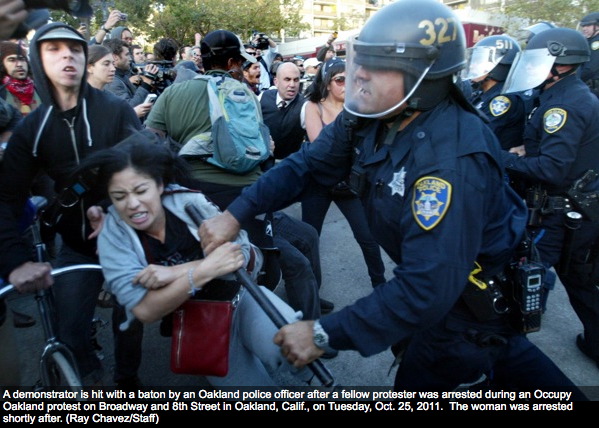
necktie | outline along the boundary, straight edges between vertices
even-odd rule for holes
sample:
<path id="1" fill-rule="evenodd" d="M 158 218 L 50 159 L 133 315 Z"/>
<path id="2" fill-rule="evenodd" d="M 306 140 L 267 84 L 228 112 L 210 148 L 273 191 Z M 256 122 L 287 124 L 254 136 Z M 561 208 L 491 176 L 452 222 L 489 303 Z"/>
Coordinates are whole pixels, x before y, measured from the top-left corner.
<path id="1" fill-rule="evenodd" d="M 286 102 L 283 100 L 281 100 L 278 105 L 278 108 L 282 110 L 283 109 L 286 107 Z"/>

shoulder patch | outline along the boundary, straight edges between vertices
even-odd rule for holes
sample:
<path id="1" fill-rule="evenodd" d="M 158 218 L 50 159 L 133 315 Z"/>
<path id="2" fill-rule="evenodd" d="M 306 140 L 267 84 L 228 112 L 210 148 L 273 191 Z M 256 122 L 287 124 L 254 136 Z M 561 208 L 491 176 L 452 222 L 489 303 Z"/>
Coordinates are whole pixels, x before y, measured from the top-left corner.
<path id="1" fill-rule="evenodd" d="M 419 226 L 425 230 L 431 230 L 440 223 L 447 211 L 450 205 L 452 188 L 451 184 L 446 181 L 436 177 L 427 176 L 419 179 L 414 185 L 414 189 L 412 205 L 412 211 L 415 219 Z"/>
<path id="2" fill-rule="evenodd" d="M 592 50 L 596 50 L 599 49 L 599 41 L 594 41 L 593 43 L 592 41 L 591 48 Z"/>
<path id="3" fill-rule="evenodd" d="M 511 100 L 505 96 L 501 95 L 493 98 L 489 106 L 490 112 L 494 117 L 501 116 L 509 110 L 511 106 Z"/>
<path id="4" fill-rule="evenodd" d="M 564 109 L 558 108 L 553 108 L 546 111 L 543 117 L 544 127 L 545 132 L 550 134 L 556 132 L 563 127 L 566 122 L 567 118 L 567 113 Z"/>

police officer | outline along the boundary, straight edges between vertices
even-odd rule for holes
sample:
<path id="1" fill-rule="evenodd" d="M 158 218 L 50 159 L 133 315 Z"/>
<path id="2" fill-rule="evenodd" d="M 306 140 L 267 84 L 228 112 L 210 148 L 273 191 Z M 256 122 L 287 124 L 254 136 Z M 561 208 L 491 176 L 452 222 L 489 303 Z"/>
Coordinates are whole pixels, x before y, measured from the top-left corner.
<path id="1" fill-rule="evenodd" d="M 583 34 L 587 40 L 590 48 L 590 60 L 581 66 L 580 75 L 581 79 L 590 87 L 595 94 L 599 96 L 599 12 L 594 12 L 584 17 L 580 22 L 579 25 Z"/>
<path id="2" fill-rule="evenodd" d="M 351 116 L 343 112 L 334 123 L 324 128 L 315 144 L 307 145 L 268 172 L 228 207 L 228 211 L 203 225 L 200 236 L 208 252 L 238 229 L 240 219 L 294 201 L 312 179 L 328 188 L 346 177 L 353 168 L 352 181 L 364 204 L 373 235 L 397 265 L 392 279 L 350 306 L 318 320 L 291 324 L 281 329 L 275 338 L 285 356 L 298 367 L 315 359 L 327 349 L 356 349 L 364 356 L 376 354 L 405 339 L 411 338 L 396 376 L 395 389 L 453 389 L 464 382 L 474 382 L 494 368 L 495 378 L 501 384 L 524 387 L 574 387 L 564 374 L 523 335 L 513 331 L 500 311 L 464 298 L 466 289 L 486 298 L 494 276 L 502 273 L 523 234 L 527 209 L 504 182 L 498 141 L 454 84 L 454 77 L 465 65 L 465 36 L 460 22 L 450 9 L 434 0 L 400 0 L 385 7 L 372 16 L 358 36 L 348 44 L 345 109 L 362 119 L 356 127 L 349 127 Z"/>
<path id="3" fill-rule="evenodd" d="M 504 91 L 512 92 L 534 87 L 540 87 L 538 105 L 525 128 L 523 149 L 519 154 L 504 152 L 503 157 L 507 171 L 520 180 L 526 180 L 529 185 L 528 200 L 531 211 L 529 229 L 534 237 L 542 260 L 548 266 L 554 266 L 567 292 L 573 308 L 583 324 L 584 334 L 577 337 L 577 345 L 587 355 L 599 363 L 599 290 L 597 286 L 597 239 L 599 235 L 599 225 L 591 221 L 587 210 L 579 230 L 572 234 L 567 232 L 566 215 L 572 208 L 572 198 L 568 199 L 567 191 L 590 170 L 596 170 L 599 160 L 599 101 L 577 75 L 577 69 L 590 59 L 590 50 L 584 37 L 577 31 L 565 28 L 553 28 L 540 33 L 532 38 L 517 62 L 513 66 Z M 597 185 L 596 180 L 581 190 L 587 192 Z"/>
<path id="4" fill-rule="evenodd" d="M 469 52 L 469 58 L 465 78 L 472 82 L 473 91 L 471 103 L 489 119 L 489 125 L 497 137 L 502 148 L 507 150 L 512 147 L 521 145 L 525 121 L 525 102 L 523 94 L 501 94 L 501 89 L 516 55 L 521 50 L 516 40 L 506 35 L 487 36 L 477 43 Z"/>

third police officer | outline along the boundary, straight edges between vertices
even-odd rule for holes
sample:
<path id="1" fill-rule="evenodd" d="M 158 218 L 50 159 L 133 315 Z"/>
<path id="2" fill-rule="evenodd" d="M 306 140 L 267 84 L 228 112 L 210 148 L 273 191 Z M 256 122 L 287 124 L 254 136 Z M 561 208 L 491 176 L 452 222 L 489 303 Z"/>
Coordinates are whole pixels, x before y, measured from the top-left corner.
<path id="1" fill-rule="evenodd" d="M 588 85 L 595 94 L 599 96 L 599 12 L 593 12 L 581 19 L 579 26 L 589 45 L 590 49 L 590 60 L 581 66 L 580 75 L 581 79 Z"/>
<path id="2" fill-rule="evenodd" d="M 578 31 L 565 28 L 552 28 L 532 37 L 519 59 L 513 66 L 506 82 L 505 93 L 540 87 L 538 102 L 525 129 L 523 147 L 502 153 L 507 171 L 520 182 L 526 182 L 528 189 L 526 197 L 530 210 L 529 229 L 535 240 L 543 263 L 547 266 L 554 266 L 567 292 L 573 308 L 583 324 L 584 334 L 577 335 L 576 344 L 583 352 L 599 364 L 599 290 L 596 285 L 599 279 L 599 249 L 597 245 L 599 234 L 599 213 L 596 175 L 599 163 L 599 101 L 577 75 L 578 67 L 589 61 L 590 51 L 586 40 Z M 553 279 L 548 275 L 546 282 L 549 289 Z"/>

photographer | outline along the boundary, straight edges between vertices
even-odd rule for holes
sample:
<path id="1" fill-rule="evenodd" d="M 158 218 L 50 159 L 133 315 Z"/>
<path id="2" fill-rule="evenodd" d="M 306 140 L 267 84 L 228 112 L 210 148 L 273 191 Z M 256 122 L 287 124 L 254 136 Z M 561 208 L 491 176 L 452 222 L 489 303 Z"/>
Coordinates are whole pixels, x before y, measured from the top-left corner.
<path id="1" fill-rule="evenodd" d="M 118 22 L 127 20 L 127 15 L 117 10 L 113 10 L 104 24 L 100 28 L 97 32 L 95 36 L 90 40 L 89 45 L 102 44 L 107 35 L 111 35 L 112 38 L 116 38 L 120 39 L 124 34 L 130 36 L 132 42 L 132 36 L 130 30 L 125 27 L 119 27 L 117 28 L 122 29 L 119 33 L 113 32 L 117 27 L 116 26 Z M 129 42 L 128 40 L 124 40 L 125 42 Z"/>
<path id="2" fill-rule="evenodd" d="M 128 47 L 122 40 L 116 39 L 109 39 L 102 44 L 109 48 L 112 52 L 116 69 L 116 75 L 114 80 L 105 86 L 105 90 L 111 92 L 117 96 L 126 100 L 135 111 L 138 117 L 142 120 L 147 115 L 152 107 L 152 103 L 143 102 L 150 93 L 155 93 L 154 81 L 151 76 L 155 75 L 159 72 L 159 68 L 153 64 L 146 64 L 143 75 L 131 75 L 130 66 L 131 59 Z"/>
<path id="3" fill-rule="evenodd" d="M 261 78 L 259 87 L 261 91 L 269 89 L 273 83 L 271 79 L 269 71 L 273 60 L 278 50 L 277 44 L 264 33 L 260 33 L 255 31 L 250 42 L 255 49 L 255 55 L 257 60 L 260 64 L 261 72 Z"/>

